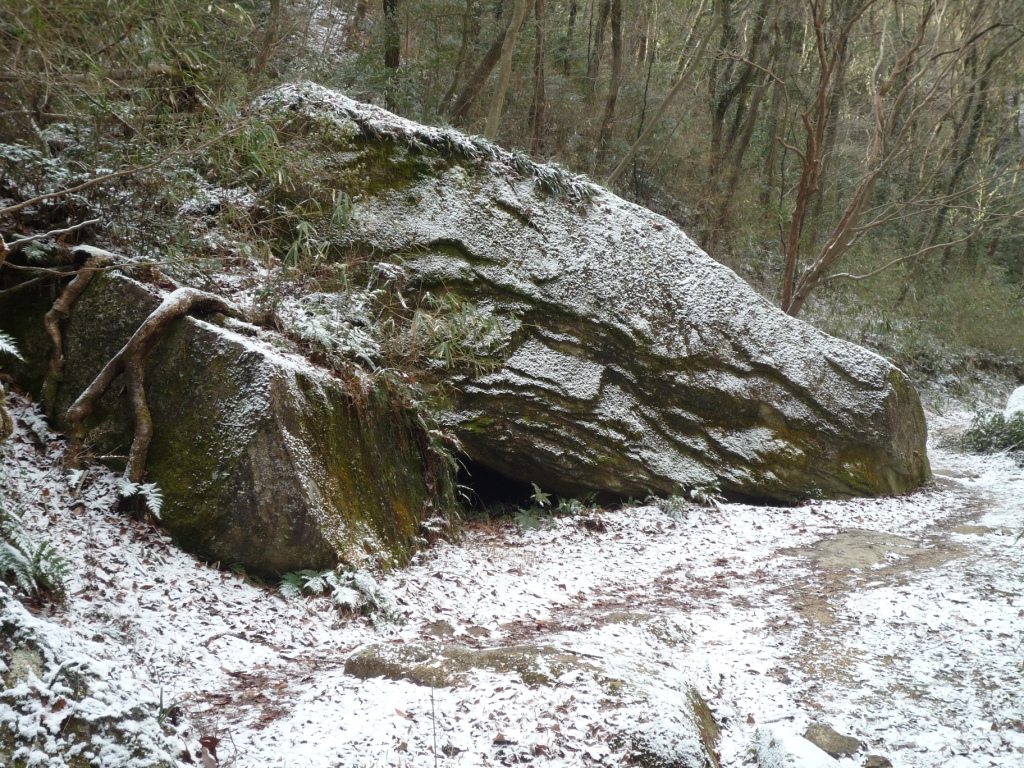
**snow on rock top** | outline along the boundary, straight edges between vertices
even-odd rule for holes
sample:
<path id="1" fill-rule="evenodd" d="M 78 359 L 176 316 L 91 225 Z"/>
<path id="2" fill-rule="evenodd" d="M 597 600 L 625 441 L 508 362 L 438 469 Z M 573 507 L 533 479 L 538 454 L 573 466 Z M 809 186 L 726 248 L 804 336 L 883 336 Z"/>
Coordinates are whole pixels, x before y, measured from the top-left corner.
<path id="1" fill-rule="evenodd" d="M 1014 390 L 1008 399 L 1003 416 L 1008 419 L 1019 413 L 1024 413 L 1024 385 Z"/>
<path id="2" fill-rule="evenodd" d="M 285 141 L 300 136 L 305 154 L 321 152 L 331 176 L 318 182 L 352 192 L 352 214 L 340 237 L 352 245 L 403 262 L 412 289 L 454 292 L 468 302 L 485 302 L 515 330 L 503 367 L 453 377 L 455 396 L 449 420 L 470 457 L 504 474 L 564 493 L 607 491 L 623 495 L 668 494 L 711 481 L 732 493 L 789 500 L 819 495 L 898 494 L 914 488 L 929 476 L 924 421 L 917 395 L 900 371 L 873 353 L 820 332 L 772 307 L 730 270 L 714 261 L 672 222 L 558 168 L 542 165 L 455 130 L 425 127 L 307 82 L 275 89 L 258 103 Z"/>

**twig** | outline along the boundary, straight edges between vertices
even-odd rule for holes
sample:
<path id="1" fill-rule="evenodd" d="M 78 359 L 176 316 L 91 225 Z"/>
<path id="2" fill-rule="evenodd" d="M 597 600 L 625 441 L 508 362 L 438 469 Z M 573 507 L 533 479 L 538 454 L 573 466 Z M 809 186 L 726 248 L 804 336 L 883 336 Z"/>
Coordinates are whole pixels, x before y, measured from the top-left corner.
<path id="1" fill-rule="evenodd" d="M 35 242 L 70 233 L 91 225 L 100 223 L 101 219 L 97 218 L 81 222 L 62 229 L 50 230 L 19 239 L 6 244 L 8 255 L 15 252 L 25 245 L 31 242 Z"/>
<path id="2" fill-rule="evenodd" d="M 199 644 L 205 647 L 209 648 L 210 644 L 216 640 L 226 637 L 235 637 L 243 640 L 247 640 L 246 632 L 225 631 L 212 635 L 199 643 Z"/>
<path id="3" fill-rule="evenodd" d="M 868 279 L 892 267 L 923 255 L 934 250 L 953 246 L 965 242 L 977 235 L 982 228 L 983 224 L 978 224 L 973 231 L 964 237 L 957 240 L 945 242 L 921 249 L 911 254 L 899 257 L 872 271 L 861 275 L 856 275 L 848 273 L 840 273 L 829 276 L 822 279 L 821 285 L 833 280 L 842 278 L 857 281 Z"/>
<path id="4" fill-rule="evenodd" d="M 115 112 L 112 108 L 103 104 L 97 100 L 91 95 L 81 88 L 75 88 L 95 106 L 103 111 L 112 117 L 131 132 L 134 137 L 139 137 L 143 134 L 134 126 Z"/>
<path id="5" fill-rule="evenodd" d="M 433 750 L 434 764 L 436 768 L 438 761 L 436 739 L 436 721 L 434 699 L 434 689 L 432 685 L 431 690 L 431 711 L 433 735 Z"/>
<path id="6" fill-rule="evenodd" d="M 7 297 L 45 281 L 46 277 L 38 277 L 23 282 L 13 286 L 11 288 L 0 290 L 0 299 Z"/>

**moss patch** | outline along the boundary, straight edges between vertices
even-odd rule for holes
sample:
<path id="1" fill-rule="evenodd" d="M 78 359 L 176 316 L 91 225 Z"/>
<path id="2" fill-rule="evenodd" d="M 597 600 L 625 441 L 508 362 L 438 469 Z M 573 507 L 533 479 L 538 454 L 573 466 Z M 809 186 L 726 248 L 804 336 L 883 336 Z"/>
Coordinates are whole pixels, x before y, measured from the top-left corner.
<path id="1" fill-rule="evenodd" d="M 473 670 L 484 670 L 502 674 L 517 674 L 526 685 L 551 685 L 562 675 L 572 671 L 583 670 L 592 674 L 600 673 L 600 668 L 583 661 L 579 657 L 548 646 L 513 646 L 489 649 L 472 649 L 452 644 L 428 643 L 399 645 L 372 645 L 357 652 L 346 661 L 345 673 L 363 679 L 382 677 L 393 680 L 409 680 L 417 684 L 432 687 L 464 686 Z"/>

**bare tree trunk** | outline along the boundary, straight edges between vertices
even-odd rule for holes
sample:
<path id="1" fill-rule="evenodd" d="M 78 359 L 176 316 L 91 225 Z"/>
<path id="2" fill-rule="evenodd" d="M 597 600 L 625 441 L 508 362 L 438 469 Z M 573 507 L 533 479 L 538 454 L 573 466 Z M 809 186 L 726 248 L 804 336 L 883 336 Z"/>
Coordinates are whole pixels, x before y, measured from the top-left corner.
<path id="1" fill-rule="evenodd" d="M 573 40 L 578 11 L 578 0 L 571 0 L 569 4 L 569 13 L 565 43 L 562 54 L 562 63 L 563 75 L 569 76 Z"/>
<path id="2" fill-rule="evenodd" d="M 612 69 L 611 80 L 597 145 L 598 153 L 602 154 L 610 139 L 617 101 L 622 81 L 622 11 L 621 0 L 611 0 L 611 8 L 610 13 L 612 37 Z"/>
<path id="3" fill-rule="evenodd" d="M 498 75 L 488 114 L 484 135 L 487 139 L 492 140 L 496 138 L 503 109 L 505 96 L 511 75 L 514 49 L 517 38 L 526 16 L 532 8 L 534 0 L 517 0 L 516 9 L 502 45 Z"/>
<path id="4" fill-rule="evenodd" d="M 401 47 L 401 38 L 398 19 L 399 7 L 399 0 L 383 0 L 384 24 L 384 66 L 389 69 L 396 69 L 400 67 Z"/>
<path id="5" fill-rule="evenodd" d="M 655 111 L 648 126 L 636 140 L 605 182 L 608 187 L 612 187 L 651 136 L 670 105 L 688 81 L 703 57 L 705 51 L 717 27 L 720 17 L 717 3 L 711 26 L 701 40 L 697 50 L 693 55 L 672 88 L 659 105 Z"/>
<path id="6" fill-rule="evenodd" d="M 463 22 L 463 27 L 460 46 L 454 75 L 450 86 L 442 97 L 438 109 L 439 114 L 445 112 L 454 97 L 463 76 L 467 61 L 470 41 L 474 36 L 473 11 L 474 0 L 466 0 L 466 7 Z"/>
<path id="7" fill-rule="evenodd" d="M 593 45 L 590 52 L 587 74 L 588 84 L 588 98 L 592 100 L 596 96 L 597 84 L 601 61 L 603 54 L 604 32 L 611 11 L 611 0 L 599 0 L 597 24 L 593 34 Z"/>
<path id="8" fill-rule="evenodd" d="M 535 0 L 536 42 L 534 62 L 534 91 L 530 111 L 531 153 L 537 153 L 542 149 L 546 107 L 545 84 L 546 28 L 547 27 L 546 10 L 547 0 Z"/>
<path id="9" fill-rule="evenodd" d="M 782 310 L 793 316 L 798 315 L 812 292 L 825 281 L 827 272 L 873 224 L 862 225 L 861 219 L 870 202 L 878 181 L 886 171 L 893 157 L 897 157 L 905 142 L 913 120 L 903 120 L 914 78 L 906 79 L 907 72 L 923 42 L 926 30 L 934 12 L 934 7 L 926 7 L 919 20 L 916 35 L 882 83 L 876 85 L 876 77 L 883 58 L 881 54 L 871 77 L 875 125 L 864 163 L 864 175 L 827 240 L 817 251 L 815 258 L 803 271 L 798 282 L 793 283 L 800 250 L 800 231 L 809 201 L 816 191 L 820 176 L 830 101 L 829 92 L 842 63 L 841 48 L 851 33 L 853 24 L 875 0 L 865 0 L 843 24 L 831 55 L 827 53 L 824 4 L 817 7 L 813 22 L 821 74 L 814 102 L 802 115 L 807 140 L 805 152 L 796 151 L 802 158 L 804 167 L 800 180 L 787 248 L 785 269 L 787 281 L 783 286 Z M 891 106 L 886 114 L 883 99 L 892 95 Z"/>
<path id="10" fill-rule="evenodd" d="M 507 25 L 500 35 L 494 40 L 478 66 L 476 68 L 449 112 L 449 117 L 456 122 L 464 122 L 468 117 L 469 111 L 500 58 L 503 44 L 509 28 Z"/>
<path id="11" fill-rule="evenodd" d="M 357 0 L 355 9 L 346 26 L 344 46 L 347 50 L 351 50 L 357 47 L 356 44 L 361 38 L 361 31 L 362 23 L 368 10 L 369 0 Z"/>

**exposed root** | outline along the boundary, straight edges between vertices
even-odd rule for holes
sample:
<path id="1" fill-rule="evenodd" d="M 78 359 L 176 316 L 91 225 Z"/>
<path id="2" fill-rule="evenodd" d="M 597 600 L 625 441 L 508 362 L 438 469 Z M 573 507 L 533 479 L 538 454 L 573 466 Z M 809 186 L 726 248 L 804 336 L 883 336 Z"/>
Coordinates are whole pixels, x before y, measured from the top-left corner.
<path id="1" fill-rule="evenodd" d="M 79 274 L 71 281 L 44 317 L 44 326 L 51 345 L 51 356 L 43 388 L 43 402 L 47 417 L 52 418 L 55 405 L 56 395 L 62 376 L 64 364 L 63 343 L 61 325 L 69 317 L 73 305 L 88 286 L 99 267 L 107 266 L 111 261 L 108 257 L 97 254 L 88 258 Z"/>
<path id="2" fill-rule="evenodd" d="M 128 393 L 132 407 L 135 431 L 125 475 L 132 483 L 141 482 L 144 472 L 146 457 L 153 433 L 152 420 L 145 396 L 144 383 L 144 364 L 147 356 L 173 321 L 194 312 L 200 313 L 221 312 L 233 314 L 228 304 L 220 297 L 191 288 L 179 288 L 166 296 L 160 305 L 146 319 L 125 345 L 106 365 L 66 412 L 66 418 L 69 425 L 70 455 L 73 461 L 78 461 L 84 437 L 84 421 L 91 414 L 96 403 L 122 372 L 126 376 Z"/>

